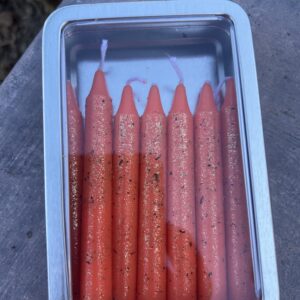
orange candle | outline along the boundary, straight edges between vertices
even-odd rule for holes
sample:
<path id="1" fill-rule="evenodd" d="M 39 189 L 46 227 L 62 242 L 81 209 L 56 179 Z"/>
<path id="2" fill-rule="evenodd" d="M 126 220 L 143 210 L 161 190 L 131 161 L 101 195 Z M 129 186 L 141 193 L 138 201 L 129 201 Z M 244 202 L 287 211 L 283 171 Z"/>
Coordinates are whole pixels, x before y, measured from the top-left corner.
<path id="1" fill-rule="evenodd" d="M 227 257 L 228 275 L 228 287 L 229 299 L 234 300 L 249 300 L 256 299 L 254 289 L 253 275 L 248 221 L 246 199 L 243 170 L 243 164 L 242 160 L 237 109 L 237 102 L 235 90 L 234 79 L 227 80 L 226 89 L 225 101 L 222 107 L 221 115 L 222 121 L 222 139 L 223 153 L 224 185 L 225 214 L 226 234 Z"/>
<path id="2" fill-rule="evenodd" d="M 223 190 L 221 141 L 220 130 L 220 115 L 214 102 L 213 92 L 210 84 L 206 83 L 201 92 L 198 102 L 194 119 L 195 147 L 196 199 L 197 235 L 198 281 L 198 299 L 209 299 L 213 300 L 226 299 L 227 295 L 226 266 L 225 237 Z"/>
<path id="3" fill-rule="evenodd" d="M 166 145 L 166 118 L 161 103 L 159 92 L 157 86 L 152 86 L 149 93 L 148 102 L 143 116 L 141 120 L 141 148 L 140 189 L 139 225 L 138 254 L 138 299 L 143 300 L 161 300 L 166 299 L 166 194 L 166 175 L 167 167 L 166 156 L 167 152 Z"/>
<path id="4" fill-rule="evenodd" d="M 168 117 L 168 228 L 167 232 L 168 270 L 168 274 L 167 293 L 168 299 L 177 300 L 186 300 L 196 299 L 196 239 L 194 177 L 194 152 L 193 129 L 193 118 L 188 105 L 185 88 L 183 84 L 179 84 L 176 89 L 175 95 L 172 107 Z"/>
<path id="5" fill-rule="evenodd" d="M 127 299 L 136 299 L 137 247 L 138 203 L 139 159 L 139 117 L 134 102 L 132 88 L 128 85 L 124 88 L 119 109 L 115 117 L 114 126 L 114 147 L 113 170 L 113 298 L 118 300 Z"/>
<path id="6" fill-rule="evenodd" d="M 112 208 L 111 210 L 112 202 L 112 102 L 108 92 L 103 71 L 98 70 L 95 75 L 93 85 L 90 93 L 87 99 L 86 106 L 85 144 L 84 157 L 84 186 L 82 216 L 82 236 L 81 259 L 81 299 L 95 299 L 112 300 L 112 294 Z"/>
<path id="7" fill-rule="evenodd" d="M 67 99 L 68 121 L 68 133 L 69 167 L 69 186 L 70 208 L 70 229 L 71 251 L 72 288 L 73 299 L 79 299 L 80 268 L 80 245 L 81 213 L 82 197 L 83 163 L 83 123 L 82 116 L 79 109 L 77 99 L 70 81 L 67 81 Z"/>

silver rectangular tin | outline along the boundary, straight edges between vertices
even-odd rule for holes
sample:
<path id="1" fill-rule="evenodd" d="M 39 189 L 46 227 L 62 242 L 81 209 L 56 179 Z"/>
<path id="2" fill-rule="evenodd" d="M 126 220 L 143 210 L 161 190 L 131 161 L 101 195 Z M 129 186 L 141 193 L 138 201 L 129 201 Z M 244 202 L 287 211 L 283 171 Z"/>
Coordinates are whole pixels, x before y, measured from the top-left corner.
<path id="1" fill-rule="evenodd" d="M 90 4 L 78 5 L 61 8 L 49 17 L 44 27 L 43 44 L 44 147 L 46 219 L 49 299 L 70 299 L 70 272 L 68 198 L 68 170 L 66 114 L 65 83 L 69 77 L 76 86 L 81 110 L 84 116 L 84 102 L 89 90 L 93 75 L 99 63 L 98 50 L 101 38 L 107 38 L 111 44 L 107 60 L 108 70 L 112 75 L 107 78 L 116 111 L 122 88 L 128 78 L 142 74 L 149 82 L 160 83 L 162 78 L 166 85 L 160 86 L 165 112 L 169 111 L 171 100 L 170 90 L 177 83 L 177 79 L 168 62 L 167 54 L 176 56 L 185 76 L 190 107 L 194 110 L 198 92 L 204 81 L 210 80 L 214 87 L 228 75 L 235 77 L 238 98 L 240 129 L 249 220 L 256 294 L 264 299 L 279 299 L 279 290 L 267 172 L 255 62 L 251 30 L 247 15 L 238 5 L 229 1 L 213 0 L 200 2 L 164 1 Z M 135 89 L 141 100 L 145 98 L 149 86 L 136 85 Z M 138 110 L 141 115 L 144 103 L 137 103 Z M 119 85 L 113 84 L 120 81 Z"/>

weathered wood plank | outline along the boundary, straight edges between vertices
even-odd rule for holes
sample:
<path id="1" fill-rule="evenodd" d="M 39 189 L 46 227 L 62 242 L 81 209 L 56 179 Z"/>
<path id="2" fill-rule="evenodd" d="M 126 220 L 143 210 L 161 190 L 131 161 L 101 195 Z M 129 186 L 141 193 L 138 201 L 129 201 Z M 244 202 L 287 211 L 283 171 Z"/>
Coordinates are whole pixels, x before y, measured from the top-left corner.
<path id="1" fill-rule="evenodd" d="M 41 61 L 41 38 L 39 35 L 0 87 L 0 263 L 0 299 L 46 299 L 47 295 L 43 179 L 42 114 Z M 300 111 L 300 42 L 298 35 L 300 24 L 300 2 L 296 0 L 283 1 L 265 0 L 240 0 L 239 2 L 249 14 L 252 24 L 256 52 L 267 155 L 273 211 L 282 299 L 297 299 L 300 295 L 300 204 L 299 200 L 300 190 L 299 180 L 300 174 L 300 124 L 298 115 Z M 68 4 L 84 2 L 80 0 L 67 0 Z"/>
<path id="2" fill-rule="evenodd" d="M 47 299 L 46 279 L 46 259 L 44 213 L 43 178 L 43 153 L 42 124 L 41 67 L 41 40 L 40 35 L 33 43 L 0 88 L 0 208 L 0 299 Z"/>

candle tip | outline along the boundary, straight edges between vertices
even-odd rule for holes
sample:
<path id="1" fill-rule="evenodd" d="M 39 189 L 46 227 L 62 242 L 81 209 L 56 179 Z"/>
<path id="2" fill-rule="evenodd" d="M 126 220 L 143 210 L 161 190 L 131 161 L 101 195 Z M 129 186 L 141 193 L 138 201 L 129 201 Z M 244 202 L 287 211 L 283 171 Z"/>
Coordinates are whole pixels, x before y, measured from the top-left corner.
<path id="1" fill-rule="evenodd" d="M 67 96 L 68 95 L 69 95 L 73 93 L 73 88 L 72 84 L 70 80 L 67 80 L 66 85 Z"/>
<path id="2" fill-rule="evenodd" d="M 164 113 L 161 101 L 159 89 L 158 89 L 157 85 L 152 85 L 149 92 L 147 105 L 145 111 L 145 113 L 159 113 L 164 114 Z"/>
<path id="3" fill-rule="evenodd" d="M 120 105 L 117 114 L 123 113 L 124 114 L 137 114 L 136 106 L 135 105 L 133 91 L 131 86 L 130 85 L 126 85 L 123 90 Z"/>
<path id="4" fill-rule="evenodd" d="M 90 94 L 94 94 L 99 95 L 105 97 L 109 97 L 109 95 L 105 78 L 104 72 L 101 70 L 97 70 L 94 76 L 94 78 Z"/>
<path id="5" fill-rule="evenodd" d="M 217 111 L 217 107 L 215 103 L 212 86 L 211 85 L 209 82 L 205 82 L 205 83 L 202 88 L 198 99 L 198 105 L 197 103 L 196 113 L 198 113 L 202 111 Z"/>
<path id="6" fill-rule="evenodd" d="M 76 96 L 75 91 L 70 80 L 67 80 L 66 88 L 67 102 L 69 108 L 76 107 L 77 110 L 79 107 Z"/>
<path id="7" fill-rule="evenodd" d="M 227 78 L 226 82 L 226 86 L 225 99 L 223 105 L 223 107 L 234 106 L 236 105 L 236 100 L 237 102 L 236 95 L 235 85 L 234 78 L 232 77 L 228 78 Z"/>
<path id="8" fill-rule="evenodd" d="M 171 110 L 170 112 L 173 113 L 180 112 L 191 113 L 189 108 L 187 99 L 185 86 L 181 83 L 177 85 L 175 92 L 175 94 Z"/>

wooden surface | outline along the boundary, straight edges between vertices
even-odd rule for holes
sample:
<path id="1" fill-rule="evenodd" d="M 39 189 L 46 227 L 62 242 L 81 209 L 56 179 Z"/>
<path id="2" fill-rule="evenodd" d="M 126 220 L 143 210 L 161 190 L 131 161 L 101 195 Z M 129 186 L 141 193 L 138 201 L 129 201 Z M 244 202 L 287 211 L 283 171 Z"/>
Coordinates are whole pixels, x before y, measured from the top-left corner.
<path id="1" fill-rule="evenodd" d="M 41 38 L 39 35 L 4 82 L 0 87 L 0 299 L 47 299 L 46 253 L 45 244 L 43 173 L 42 100 L 41 73 Z M 281 292 L 282 299 L 300 299 L 300 187 L 299 183 L 300 173 L 300 123 L 299 119 L 300 107 L 300 41 L 299 37 L 300 17 L 300 2 L 296 0 L 240 0 L 239 2 L 249 14 L 253 30 L 256 53 L 261 99 L 273 213 Z M 69 0 L 68 2 L 84 2 Z"/>

